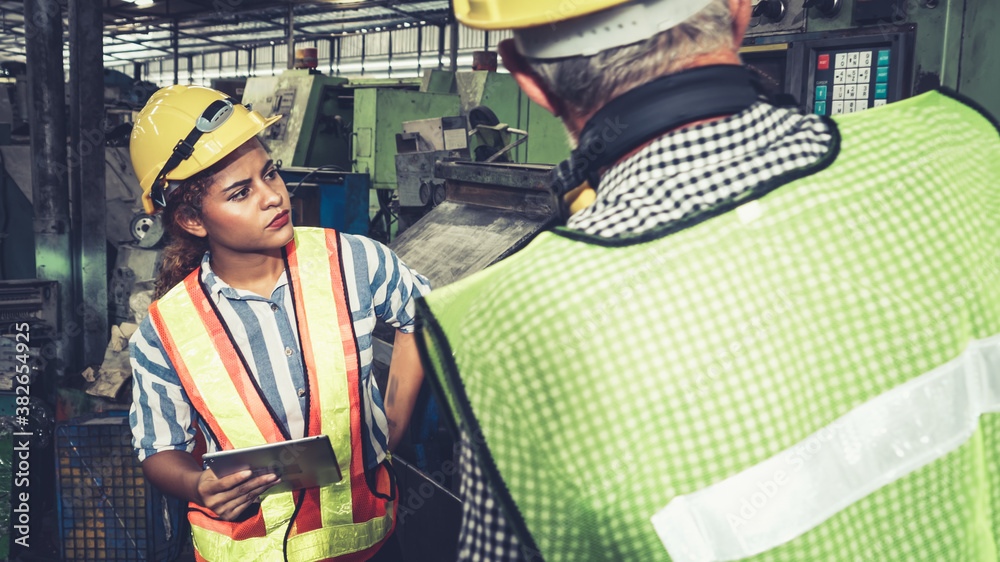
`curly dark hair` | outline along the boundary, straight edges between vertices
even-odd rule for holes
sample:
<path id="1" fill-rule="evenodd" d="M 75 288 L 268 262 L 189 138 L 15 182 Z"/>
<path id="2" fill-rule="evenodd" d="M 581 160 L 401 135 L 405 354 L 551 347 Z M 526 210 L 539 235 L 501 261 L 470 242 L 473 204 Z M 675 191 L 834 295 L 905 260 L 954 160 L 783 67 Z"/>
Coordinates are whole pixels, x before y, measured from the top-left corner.
<path id="1" fill-rule="evenodd" d="M 176 219 L 200 217 L 203 199 L 215 173 L 214 167 L 205 170 L 183 181 L 177 190 L 171 194 L 163 211 L 162 220 L 169 242 L 162 254 L 160 271 L 155 285 L 154 300 L 161 297 L 193 271 L 198 268 L 205 253 L 209 248 L 207 239 L 194 236 L 179 226 Z"/>

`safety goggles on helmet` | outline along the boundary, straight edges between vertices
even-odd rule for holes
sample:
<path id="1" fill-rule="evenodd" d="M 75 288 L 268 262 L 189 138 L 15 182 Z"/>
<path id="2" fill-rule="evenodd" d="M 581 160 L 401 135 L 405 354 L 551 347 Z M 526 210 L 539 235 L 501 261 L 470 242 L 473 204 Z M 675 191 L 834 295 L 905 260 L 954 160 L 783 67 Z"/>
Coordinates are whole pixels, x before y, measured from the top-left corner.
<path id="1" fill-rule="evenodd" d="M 197 119 L 195 125 L 185 138 L 178 141 L 171 154 L 151 186 L 150 193 L 151 200 L 162 208 L 166 206 L 166 198 L 177 186 L 171 187 L 165 179 L 167 175 L 194 153 L 194 147 L 197 142 L 204 134 L 213 132 L 223 125 L 231 116 L 236 105 L 243 105 L 232 97 L 212 102 Z M 250 105 L 244 106 L 250 111 Z"/>

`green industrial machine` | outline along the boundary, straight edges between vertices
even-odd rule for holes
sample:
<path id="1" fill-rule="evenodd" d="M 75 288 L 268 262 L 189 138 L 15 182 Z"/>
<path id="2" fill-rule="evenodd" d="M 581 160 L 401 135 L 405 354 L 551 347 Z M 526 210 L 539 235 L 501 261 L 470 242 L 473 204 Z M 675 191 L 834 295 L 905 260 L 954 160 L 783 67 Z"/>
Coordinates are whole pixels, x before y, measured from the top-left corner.
<path id="1" fill-rule="evenodd" d="M 354 145 L 354 171 L 372 174 L 372 188 L 393 191 L 396 187 L 396 173 L 395 162 L 396 146 L 395 135 L 401 131 L 403 122 L 427 118 L 459 115 L 460 101 L 458 95 L 383 88 L 363 88 L 354 91 L 354 121 L 353 125 Z"/>
<path id="2" fill-rule="evenodd" d="M 430 70 L 423 78 L 421 90 L 431 92 L 457 93 L 461 99 L 460 114 L 464 116 L 475 115 L 476 107 L 485 107 L 492 111 L 498 122 L 510 128 L 527 132 L 527 140 L 512 149 L 509 155 L 509 162 L 539 164 L 556 164 L 569 156 L 571 148 L 562 122 L 546 110 L 533 102 L 524 94 L 510 74 L 485 71 L 471 71 L 453 72 L 441 70 Z M 474 152 L 477 145 L 477 138 L 472 138 L 470 149 Z M 476 123 L 470 123 L 470 131 L 475 128 Z"/>
<path id="3" fill-rule="evenodd" d="M 570 151 L 564 126 L 560 120 L 528 98 L 521 90 L 512 76 L 508 74 L 484 71 L 472 71 L 456 73 L 457 88 L 462 102 L 461 113 L 467 115 L 478 106 L 488 107 L 496 116 L 499 122 L 515 129 L 527 131 L 527 140 L 511 150 L 510 161 L 517 163 L 544 164 L 556 164 L 569 156 Z"/>
<path id="4" fill-rule="evenodd" d="M 273 158 L 286 166 L 335 166 L 344 171 L 350 171 L 350 124 L 353 119 L 353 95 L 346 78 L 332 77 L 312 72 L 308 69 L 287 70 L 279 76 L 253 77 L 247 80 L 242 100 L 266 116 L 281 114 L 283 118 L 264 133 L 263 137 Z"/>
<path id="5" fill-rule="evenodd" d="M 428 118 L 459 115 L 459 98 L 457 94 L 433 93 L 382 87 L 357 88 L 354 93 L 353 149 L 353 171 L 371 174 L 373 188 L 370 205 L 372 217 L 382 216 L 386 221 L 384 237 L 389 239 L 394 235 L 395 225 L 389 224 L 388 210 L 389 200 L 397 185 L 396 156 L 396 134 L 402 131 L 403 122 Z"/>
<path id="6" fill-rule="evenodd" d="M 810 18 L 809 31 L 828 33 L 862 23 L 881 34 L 888 34 L 912 29 L 913 45 L 913 58 L 910 75 L 911 93 L 915 95 L 939 86 L 945 86 L 975 100 L 986 107 L 994 115 L 1000 115 L 1000 60 L 996 55 L 1000 50 L 1000 4 L 988 1 L 928 0 L 882 1 L 862 2 L 849 2 L 835 18 Z M 880 13 L 870 14 L 874 7 L 881 7 Z M 865 18 L 866 10 L 870 15 Z"/>
<path id="7" fill-rule="evenodd" d="M 993 2 L 971 2 L 955 0 L 810 0 L 804 3 L 786 0 L 759 0 L 744 44 L 743 61 L 761 72 L 773 92 L 791 95 L 808 111 L 826 115 L 849 113 L 851 99 L 846 94 L 847 86 L 856 85 L 853 110 L 860 111 L 944 86 L 975 100 L 996 116 L 1000 113 L 1000 61 L 993 55 L 1000 50 L 1000 35 L 995 31 L 1000 22 L 1000 5 Z M 839 76 L 842 67 L 847 77 Z"/>

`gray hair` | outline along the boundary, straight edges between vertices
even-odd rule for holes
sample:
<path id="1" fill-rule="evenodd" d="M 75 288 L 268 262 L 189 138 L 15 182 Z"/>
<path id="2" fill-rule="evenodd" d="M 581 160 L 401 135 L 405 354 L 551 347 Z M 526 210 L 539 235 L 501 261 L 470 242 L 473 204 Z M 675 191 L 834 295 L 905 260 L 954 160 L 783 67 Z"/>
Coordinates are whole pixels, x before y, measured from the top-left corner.
<path id="1" fill-rule="evenodd" d="M 732 47 L 734 38 L 732 29 L 733 19 L 728 0 L 715 0 L 704 9 L 683 23 L 640 42 L 603 51 L 595 55 L 570 57 L 559 59 L 530 59 L 530 66 L 547 84 L 552 92 L 581 114 L 590 114 L 618 95 L 666 74 L 682 70 L 697 56 Z"/>

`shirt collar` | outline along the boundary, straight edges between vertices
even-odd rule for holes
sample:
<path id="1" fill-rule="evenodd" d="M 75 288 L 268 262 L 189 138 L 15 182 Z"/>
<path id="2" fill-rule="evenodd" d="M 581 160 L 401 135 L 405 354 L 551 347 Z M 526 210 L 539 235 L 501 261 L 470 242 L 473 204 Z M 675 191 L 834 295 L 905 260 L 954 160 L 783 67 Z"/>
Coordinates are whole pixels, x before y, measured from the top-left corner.
<path id="1" fill-rule="evenodd" d="M 612 166 L 602 178 L 598 192 L 603 194 L 619 187 L 624 179 L 632 175 L 637 166 L 647 165 L 652 161 L 659 163 L 661 154 L 668 154 L 678 161 L 671 166 L 660 166 L 652 170 L 653 176 L 664 177 L 690 173 L 699 168 L 727 160 L 733 160 L 750 154 L 763 152 L 801 126 L 804 120 L 819 120 L 818 116 L 804 115 L 796 109 L 779 107 L 763 102 L 758 102 L 742 112 L 717 120 L 673 131 L 659 137 L 632 156 Z M 701 157 L 697 154 L 706 149 L 712 143 L 715 153 L 708 157 Z"/>
<path id="2" fill-rule="evenodd" d="M 201 266 L 201 280 L 209 290 L 210 295 L 218 303 L 224 297 L 230 300 L 271 300 L 262 297 L 250 291 L 236 289 L 232 287 L 215 274 L 211 267 L 210 251 L 206 251 L 202 259 Z M 288 284 L 287 269 L 278 279 L 272 292 Z"/>
<path id="3" fill-rule="evenodd" d="M 833 130 L 821 116 L 804 113 L 798 109 L 759 102 L 739 113 L 714 121 L 669 132 L 654 139 L 635 154 L 613 165 L 602 177 L 595 202 L 570 218 L 566 227 L 587 233 L 606 237 L 638 232 L 655 227 L 661 227 L 711 209 L 720 201 L 740 196 L 744 191 L 788 169 L 808 166 L 822 158 L 831 146 Z"/>

